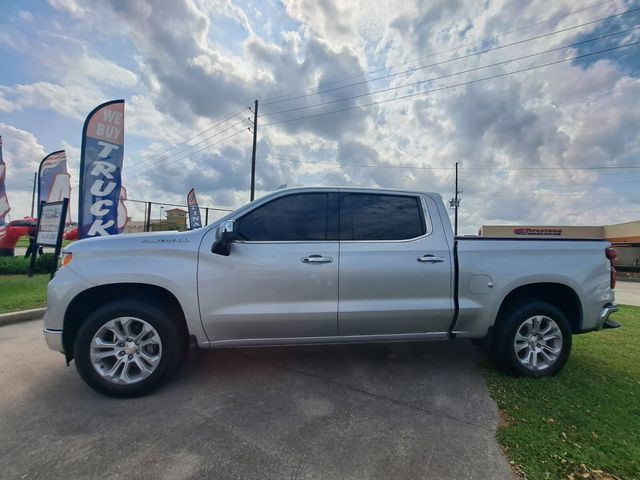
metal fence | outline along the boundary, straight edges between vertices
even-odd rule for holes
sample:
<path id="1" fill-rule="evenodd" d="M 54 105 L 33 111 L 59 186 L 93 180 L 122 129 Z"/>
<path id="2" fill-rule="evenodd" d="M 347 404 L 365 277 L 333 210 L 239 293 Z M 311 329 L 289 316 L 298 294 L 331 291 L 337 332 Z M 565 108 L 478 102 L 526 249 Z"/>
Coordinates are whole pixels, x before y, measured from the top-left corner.
<path id="1" fill-rule="evenodd" d="M 182 231 L 190 229 L 188 214 L 188 209 L 186 204 L 163 203 L 132 199 L 123 200 L 127 210 L 126 216 L 127 220 L 123 233 L 136 233 L 154 231 Z M 203 226 L 213 222 L 231 212 L 233 210 L 214 207 L 200 207 L 200 212 Z"/>

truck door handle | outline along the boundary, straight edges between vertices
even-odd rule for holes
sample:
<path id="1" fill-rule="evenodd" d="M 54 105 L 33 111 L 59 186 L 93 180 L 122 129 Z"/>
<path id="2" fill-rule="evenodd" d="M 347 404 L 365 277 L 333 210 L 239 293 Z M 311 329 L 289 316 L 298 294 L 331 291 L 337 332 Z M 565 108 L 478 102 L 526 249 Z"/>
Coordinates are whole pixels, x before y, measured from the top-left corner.
<path id="1" fill-rule="evenodd" d="M 327 257 L 320 255 L 310 255 L 306 257 L 304 257 L 300 260 L 304 263 L 312 264 L 329 263 L 333 262 L 333 258 L 331 257 Z"/>
<path id="2" fill-rule="evenodd" d="M 430 254 L 427 254 L 416 258 L 418 262 L 429 263 L 440 263 L 444 262 L 445 258 L 435 256 Z"/>

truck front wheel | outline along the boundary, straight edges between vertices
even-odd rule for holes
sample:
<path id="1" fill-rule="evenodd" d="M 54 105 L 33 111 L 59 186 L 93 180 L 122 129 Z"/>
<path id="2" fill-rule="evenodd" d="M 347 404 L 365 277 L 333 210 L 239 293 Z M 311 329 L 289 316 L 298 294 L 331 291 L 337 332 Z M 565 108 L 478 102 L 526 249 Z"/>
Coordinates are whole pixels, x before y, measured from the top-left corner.
<path id="1" fill-rule="evenodd" d="M 82 325 L 77 334 L 74 345 L 74 355 L 78 372 L 89 386 L 100 393 L 115 397 L 134 397 L 146 394 L 155 389 L 173 373 L 182 360 L 186 345 L 185 336 L 175 320 L 154 305 L 135 299 L 111 302 L 92 313 Z"/>
<path id="2" fill-rule="evenodd" d="M 499 326 L 494 345 L 497 350 L 497 359 L 509 370 L 517 376 L 535 377 L 552 376 L 560 371 L 568 359 L 572 343 L 571 330 L 564 314 L 558 308 L 548 303 L 534 301 L 520 306 L 506 316 Z"/>

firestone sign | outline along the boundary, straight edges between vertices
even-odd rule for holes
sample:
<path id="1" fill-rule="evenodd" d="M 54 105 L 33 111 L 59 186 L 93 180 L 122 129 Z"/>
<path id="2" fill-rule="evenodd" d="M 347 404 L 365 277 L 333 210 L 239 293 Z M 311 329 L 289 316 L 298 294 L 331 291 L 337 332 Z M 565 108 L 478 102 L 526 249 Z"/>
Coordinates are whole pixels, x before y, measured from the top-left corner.
<path id="1" fill-rule="evenodd" d="M 526 228 L 515 228 L 513 232 L 516 235 L 533 235 L 554 236 L 558 236 L 562 235 L 562 228 Z"/>
<path id="2" fill-rule="evenodd" d="M 121 173 L 123 161 L 124 127 L 124 100 L 117 100 L 102 104 L 90 113 L 84 125 L 82 154 L 80 172 L 79 238 L 113 235 L 119 233 L 118 224 L 118 207 L 121 190 Z"/>

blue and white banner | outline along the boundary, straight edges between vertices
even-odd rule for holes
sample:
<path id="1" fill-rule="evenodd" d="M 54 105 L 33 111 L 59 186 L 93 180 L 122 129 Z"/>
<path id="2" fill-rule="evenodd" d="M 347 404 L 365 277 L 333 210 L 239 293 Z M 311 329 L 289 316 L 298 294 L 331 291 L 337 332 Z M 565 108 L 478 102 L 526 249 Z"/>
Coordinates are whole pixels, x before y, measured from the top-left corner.
<path id="1" fill-rule="evenodd" d="M 200 212 L 195 192 L 196 191 L 192 188 L 189 192 L 187 196 L 187 204 L 188 208 L 190 229 L 194 229 L 201 228 L 202 224 Z"/>
<path id="2" fill-rule="evenodd" d="M 48 155 L 41 161 L 38 173 L 38 206 L 43 202 L 50 203 L 60 201 L 64 199 L 69 199 L 71 190 L 70 183 L 70 176 L 67 169 L 67 164 L 66 155 L 64 150 L 59 150 Z M 70 210 L 68 207 L 65 224 L 71 223 Z"/>
<path id="3" fill-rule="evenodd" d="M 88 116 L 84 124 L 80 168 L 78 239 L 119 234 L 118 216 L 119 202 L 121 194 L 121 174 L 123 163 L 124 131 L 124 100 L 114 100 L 96 107 Z"/>
<path id="4" fill-rule="evenodd" d="M 6 214 L 10 211 L 10 208 L 6 194 L 5 186 L 6 166 L 3 159 L 2 150 L 2 138 L 0 135 L 0 238 L 3 237 L 6 231 L 6 225 L 5 218 Z"/>

